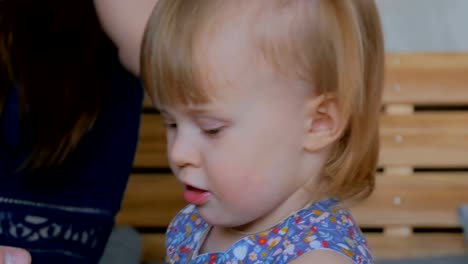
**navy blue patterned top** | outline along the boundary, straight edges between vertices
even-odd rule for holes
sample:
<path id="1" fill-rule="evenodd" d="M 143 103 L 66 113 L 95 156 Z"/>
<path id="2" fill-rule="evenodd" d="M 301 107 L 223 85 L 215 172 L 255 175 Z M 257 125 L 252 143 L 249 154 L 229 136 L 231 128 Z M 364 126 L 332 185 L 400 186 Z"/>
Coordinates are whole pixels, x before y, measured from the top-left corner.
<path id="1" fill-rule="evenodd" d="M 333 199 L 325 199 L 316 203 L 309 205 L 290 216 L 268 231 L 247 236 L 239 240 L 224 252 L 218 252 L 199 254 L 198 252 L 211 226 L 202 219 L 194 205 L 190 205 L 181 210 L 168 227 L 166 241 L 166 263 L 173 264 L 177 263 L 208 264 L 222 263 L 229 264 L 264 264 L 268 263 L 283 264 L 288 263 L 308 252 L 316 250 L 328 250 L 333 251 L 344 256 L 356 264 L 374 264 L 372 253 L 363 234 L 348 210 L 340 206 L 338 201 Z"/>
<path id="2" fill-rule="evenodd" d="M 18 165 L 22 163 L 31 147 L 25 138 L 24 126 L 20 125 L 18 95 L 17 88 L 10 89 L 0 121 L 0 245 L 7 245 L 24 248 L 31 252 L 34 264 L 51 263 L 98 263 L 114 223 L 114 217 L 120 208 L 122 198 L 131 169 L 136 148 L 143 96 L 141 81 L 119 66 L 112 70 L 102 109 L 94 127 L 86 134 L 73 154 L 63 167 L 55 170 L 43 172 L 48 174 L 48 181 L 37 181 L 33 183 L 26 180 L 33 178 L 40 179 L 41 175 L 30 177 L 23 172 L 17 172 Z"/>

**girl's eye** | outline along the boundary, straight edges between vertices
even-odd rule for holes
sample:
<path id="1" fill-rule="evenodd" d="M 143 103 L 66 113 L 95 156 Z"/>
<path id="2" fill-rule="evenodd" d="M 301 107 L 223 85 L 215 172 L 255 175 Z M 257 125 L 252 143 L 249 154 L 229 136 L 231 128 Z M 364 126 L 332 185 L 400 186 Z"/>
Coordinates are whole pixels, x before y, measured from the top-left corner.
<path id="1" fill-rule="evenodd" d="M 170 129 L 174 129 L 177 128 L 177 124 L 175 123 L 165 123 L 166 128 Z"/>
<path id="2" fill-rule="evenodd" d="M 223 127 L 218 127 L 220 128 L 209 129 L 203 130 L 204 133 L 209 136 L 214 136 L 218 135 L 221 131 Z"/>

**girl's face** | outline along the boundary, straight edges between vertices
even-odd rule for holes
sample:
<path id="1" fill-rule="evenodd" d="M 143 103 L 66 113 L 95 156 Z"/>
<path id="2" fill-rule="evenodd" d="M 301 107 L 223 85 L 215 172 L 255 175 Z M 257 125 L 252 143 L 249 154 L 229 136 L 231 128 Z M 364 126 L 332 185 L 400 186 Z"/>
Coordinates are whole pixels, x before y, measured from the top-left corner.
<path id="1" fill-rule="evenodd" d="M 185 189 L 184 196 L 187 201 L 196 205 L 203 218 L 212 225 L 241 228 L 245 231 L 258 229 L 274 223 L 281 218 L 305 205 L 311 196 L 300 187 L 312 177 L 309 170 L 304 170 L 304 139 L 307 129 L 305 107 L 310 95 L 304 84 L 296 80 L 288 79 L 278 73 L 256 53 L 238 25 L 228 26 L 200 45 L 199 54 L 203 54 L 203 71 L 211 73 L 210 80 L 210 87 L 215 93 L 211 102 L 207 104 L 172 107 L 159 106 L 167 127 L 167 142 L 168 158 L 172 170 Z"/>

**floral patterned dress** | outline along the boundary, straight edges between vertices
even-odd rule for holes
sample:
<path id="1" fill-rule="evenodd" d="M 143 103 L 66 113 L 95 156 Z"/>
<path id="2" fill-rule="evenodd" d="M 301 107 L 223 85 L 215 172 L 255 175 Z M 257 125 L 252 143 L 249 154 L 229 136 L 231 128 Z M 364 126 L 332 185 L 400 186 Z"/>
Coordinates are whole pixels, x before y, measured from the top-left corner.
<path id="1" fill-rule="evenodd" d="M 278 264 L 287 263 L 310 251 L 317 250 L 331 250 L 339 253 L 350 259 L 355 264 L 373 264 L 372 254 L 363 235 L 348 210 L 340 207 L 337 200 L 325 199 L 304 208 L 287 218 L 269 231 L 247 236 L 234 243 L 231 248 L 224 252 L 198 254 L 205 235 L 212 227 L 201 218 L 195 206 L 189 205 L 179 212 L 170 225 L 167 231 L 166 250 L 166 263 L 185 263 L 198 264 L 223 263 L 238 264 L 273 263 Z"/>

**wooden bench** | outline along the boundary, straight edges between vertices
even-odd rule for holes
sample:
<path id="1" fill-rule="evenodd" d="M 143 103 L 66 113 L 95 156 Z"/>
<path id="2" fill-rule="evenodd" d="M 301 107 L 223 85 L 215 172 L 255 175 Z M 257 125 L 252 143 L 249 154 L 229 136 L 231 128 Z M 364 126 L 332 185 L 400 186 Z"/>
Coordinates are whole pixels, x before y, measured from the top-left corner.
<path id="1" fill-rule="evenodd" d="M 457 220 L 456 209 L 463 203 L 468 203 L 468 54 L 453 53 L 449 54 L 388 54 L 387 59 L 387 74 L 381 123 L 381 145 L 380 168 L 377 174 L 377 184 L 375 192 L 368 200 L 353 209 L 356 218 L 363 228 L 378 258 L 445 255 L 467 253 L 467 247 L 463 240 L 462 231 Z M 144 111 L 138 150 L 134 166 L 136 172 L 131 177 L 121 211 L 117 218 L 117 224 L 134 226 L 141 231 L 144 245 L 143 256 L 145 261 L 162 260 L 164 256 L 164 231 L 171 219 L 185 204 L 182 198 L 182 192 L 175 179 L 169 172 L 165 152 L 164 128 L 159 115 L 153 111 Z M 146 108 L 152 108 L 147 101 Z"/>

